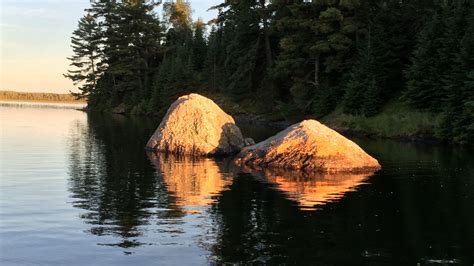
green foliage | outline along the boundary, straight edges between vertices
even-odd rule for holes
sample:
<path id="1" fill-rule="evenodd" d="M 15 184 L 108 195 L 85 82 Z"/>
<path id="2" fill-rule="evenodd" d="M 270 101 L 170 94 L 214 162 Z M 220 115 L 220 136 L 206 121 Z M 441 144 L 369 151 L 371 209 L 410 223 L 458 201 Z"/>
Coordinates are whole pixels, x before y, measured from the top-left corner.
<path id="1" fill-rule="evenodd" d="M 407 89 L 403 95 L 406 102 L 416 108 L 442 113 L 442 122 L 438 133 L 440 137 L 460 143 L 467 143 L 474 138 L 473 129 L 474 122 L 472 104 L 474 97 L 474 88 L 472 84 L 474 57 L 473 47 L 474 43 L 474 6 L 468 1 L 445 1 L 440 4 L 424 27 L 419 36 L 416 48 L 413 53 L 412 64 L 407 72 Z"/>
<path id="2" fill-rule="evenodd" d="M 348 53 L 352 43 L 351 35 L 356 27 L 351 19 L 354 15 L 353 6 L 357 5 L 356 1 L 345 1 L 339 4 L 331 1 L 326 2 L 321 1 L 309 3 L 296 1 L 290 4 L 276 4 L 277 8 L 286 9 L 283 15 L 276 20 L 276 28 L 283 36 L 280 40 L 280 53 L 276 60 L 274 75 L 280 75 L 292 81 L 287 89 L 298 109 L 304 112 L 312 110 L 320 115 L 325 113 L 333 107 L 330 100 L 334 96 L 333 89 L 337 82 L 330 77 L 336 73 L 341 73 L 345 68 L 343 62 Z"/>
<path id="3" fill-rule="evenodd" d="M 405 81 L 403 75 L 409 52 L 413 49 L 414 41 L 414 36 L 411 35 L 410 29 L 416 21 L 410 11 L 414 7 L 397 1 L 388 1 L 388 2 L 376 5 L 367 11 L 367 16 L 362 20 L 364 25 L 362 33 L 359 36 L 359 42 L 358 53 L 346 84 L 346 90 L 343 103 L 344 107 L 344 111 L 350 114 L 356 114 L 370 116 L 377 115 L 385 103 L 392 99 L 395 94 L 404 86 Z M 399 25 L 394 28 L 393 25 Z"/>
<path id="4" fill-rule="evenodd" d="M 293 0 L 256 0 L 226 1 L 212 8 L 218 11 L 218 16 L 207 24 L 201 20 L 193 21 L 191 6 L 187 0 L 167 1 L 163 4 L 163 16 L 161 21 L 155 11 L 161 1 L 141 0 L 95 0 L 81 19 L 72 39 L 73 55 L 71 59 L 72 68 L 66 75 L 79 85 L 82 92 L 78 96 L 87 98 L 91 110 L 106 111 L 120 106 L 134 114 L 162 114 L 173 100 L 186 93 L 197 92 L 230 102 L 232 113 L 248 115 L 262 113 L 269 117 L 294 119 L 311 116 L 322 117 L 340 107 L 338 119 L 343 119 L 347 125 L 374 131 L 378 123 L 395 134 L 429 132 L 451 141 L 467 143 L 474 137 L 473 129 L 474 39 L 472 2 L 465 0 L 430 0 L 410 1 L 388 0 L 331 0 L 315 1 Z M 394 102 L 405 102 L 411 107 L 387 114 L 387 105 Z"/>
<path id="5" fill-rule="evenodd" d="M 140 103 L 142 99 L 150 97 L 150 89 L 161 60 L 161 44 L 164 28 L 153 11 L 156 4 L 152 1 L 108 1 L 102 0 L 92 2 L 89 11 L 94 18 L 99 21 L 97 30 L 101 36 L 99 46 L 102 52 L 101 63 L 107 67 L 97 82 L 92 93 L 88 95 L 90 104 L 93 109 L 96 104 L 98 109 L 103 109 L 104 106 L 113 107 L 125 102 L 130 105 Z"/>
<path id="6" fill-rule="evenodd" d="M 470 143 L 474 138 L 474 72 L 473 68 L 474 64 L 474 7 L 471 6 L 467 14 L 464 33 L 459 42 L 459 49 L 457 53 L 453 54 L 454 59 L 452 64 L 444 76 L 444 88 L 447 94 L 447 101 L 443 113 L 443 120 L 440 132 L 440 136 L 447 139 L 451 139 L 460 143 Z M 462 28 L 463 24 L 457 26 Z"/>
<path id="7" fill-rule="evenodd" d="M 101 36 L 97 20 L 92 14 L 87 14 L 79 20 L 78 27 L 73 33 L 71 40 L 71 45 L 74 55 L 68 58 L 71 62 L 70 66 L 74 68 L 64 75 L 65 77 L 71 79 L 81 92 L 72 94 L 78 98 L 86 98 L 92 93 L 96 86 L 98 80 L 102 74 L 105 68 L 102 61 L 103 55 L 100 46 Z"/>
<path id="8" fill-rule="evenodd" d="M 374 136 L 394 138 L 407 137 L 431 137 L 435 135 L 440 124 L 441 116 L 426 112 L 419 111 L 408 107 L 400 103 L 389 104 L 376 115 L 369 117 L 362 115 L 345 114 L 341 110 L 337 110 L 322 120 L 327 124 L 336 128 L 348 128 L 356 132 L 360 132 Z"/>

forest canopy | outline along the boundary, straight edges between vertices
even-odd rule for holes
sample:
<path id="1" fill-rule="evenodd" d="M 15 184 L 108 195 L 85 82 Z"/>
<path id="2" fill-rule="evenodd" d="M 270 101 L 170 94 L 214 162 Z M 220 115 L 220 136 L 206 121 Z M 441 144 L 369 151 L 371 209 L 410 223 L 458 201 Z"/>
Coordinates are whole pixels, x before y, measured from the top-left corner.
<path id="1" fill-rule="evenodd" d="M 71 40 L 72 51 L 70 71 L 64 75 L 76 83 L 81 91 L 74 96 L 87 99 L 90 110 L 106 111 L 121 105 L 131 114 L 151 114 L 161 112 L 178 96 L 191 92 L 222 95 L 238 103 L 248 102 L 262 113 L 278 114 L 283 117 L 300 116 L 322 117 L 338 110 L 345 114 L 370 117 L 380 114 L 386 105 L 398 102 L 418 111 L 434 113 L 442 119 L 436 131 L 440 138 L 461 143 L 474 139 L 474 4 L 468 0 L 429 0 L 411 1 L 389 0 L 245 0 L 238 1 L 226 0 L 221 4 L 210 8 L 218 10 L 218 16 L 211 21 L 193 20 L 190 3 L 182 0 L 171 1 L 127 0 L 94 0 L 80 20 Z"/>

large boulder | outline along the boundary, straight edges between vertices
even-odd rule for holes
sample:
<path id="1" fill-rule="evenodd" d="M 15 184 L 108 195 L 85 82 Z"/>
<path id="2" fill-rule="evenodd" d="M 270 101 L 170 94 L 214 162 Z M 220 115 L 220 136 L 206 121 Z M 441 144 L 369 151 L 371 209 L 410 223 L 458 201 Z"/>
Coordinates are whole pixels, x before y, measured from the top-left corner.
<path id="1" fill-rule="evenodd" d="M 381 168 L 377 160 L 373 158 L 365 152 L 356 144 L 333 130 L 314 120 L 306 120 L 293 125 L 274 136 L 264 141 L 245 148 L 237 155 L 236 162 L 241 165 L 263 168 L 270 167 L 289 169 L 295 169 L 333 173 L 338 172 L 365 172 L 377 170 Z"/>
<path id="2" fill-rule="evenodd" d="M 217 105 L 212 100 L 197 94 L 189 94 L 179 98 L 171 105 L 159 126 L 147 144 L 147 148 L 152 150 L 183 155 L 203 156 L 220 155 L 230 154 L 239 152 L 244 145 L 244 141 L 240 129 L 236 126 L 233 118 L 227 114 Z"/>

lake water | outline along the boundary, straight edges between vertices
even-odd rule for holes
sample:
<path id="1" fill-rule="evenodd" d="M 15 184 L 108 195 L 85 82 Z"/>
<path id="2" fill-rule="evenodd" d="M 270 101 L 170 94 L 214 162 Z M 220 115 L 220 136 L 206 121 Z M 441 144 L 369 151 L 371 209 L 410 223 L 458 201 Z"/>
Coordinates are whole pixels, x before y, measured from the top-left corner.
<path id="1" fill-rule="evenodd" d="M 474 158 L 472 150 L 459 147 L 406 143 L 384 140 L 354 139 L 358 144 L 382 163 L 383 170 L 372 175 L 305 176 L 295 173 L 244 173 L 229 160 L 195 160 L 148 154 L 143 150 L 146 142 L 159 123 L 156 119 L 128 118 L 121 116 L 91 115 L 76 110 L 1 105 L 0 114 L 0 265 L 199 265 L 227 263 L 355 265 L 474 264 Z M 260 140 L 274 133 L 276 129 L 242 125 L 243 133 Z"/>

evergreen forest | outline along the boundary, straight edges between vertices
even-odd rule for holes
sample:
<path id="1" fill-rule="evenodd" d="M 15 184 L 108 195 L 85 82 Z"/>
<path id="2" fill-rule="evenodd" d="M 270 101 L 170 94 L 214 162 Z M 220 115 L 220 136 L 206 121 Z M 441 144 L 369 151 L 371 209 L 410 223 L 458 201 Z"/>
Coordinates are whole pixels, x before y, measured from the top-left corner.
<path id="1" fill-rule="evenodd" d="M 421 114 L 428 114 L 427 123 L 434 123 L 429 133 L 449 142 L 467 143 L 474 139 L 474 2 L 470 0 L 237 0 L 223 0 L 221 5 L 208 7 L 219 14 L 212 20 L 192 19 L 192 1 L 110 0 L 94 0 L 86 10 L 71 38 L 72 55 L 69 59 L 71 64 L 65 76 L 76 83 L 80 91 L 73 96 L 86 99 L 91 111 L 111 111 L 117 108 L 128 114 L 161 115 L 177 97 L 192 92 L 227 101 L 242 113 L 263 114 L 273 120 L 311 117 L 324 120 L 343 117 L 369 121 L 382 116 L 389 110 L 399 108 L 406 118 L 385 122 L 391 125 L 406 124 Z M 376 127 L 381 127 L 382 123 L 377 122 Z"/>

